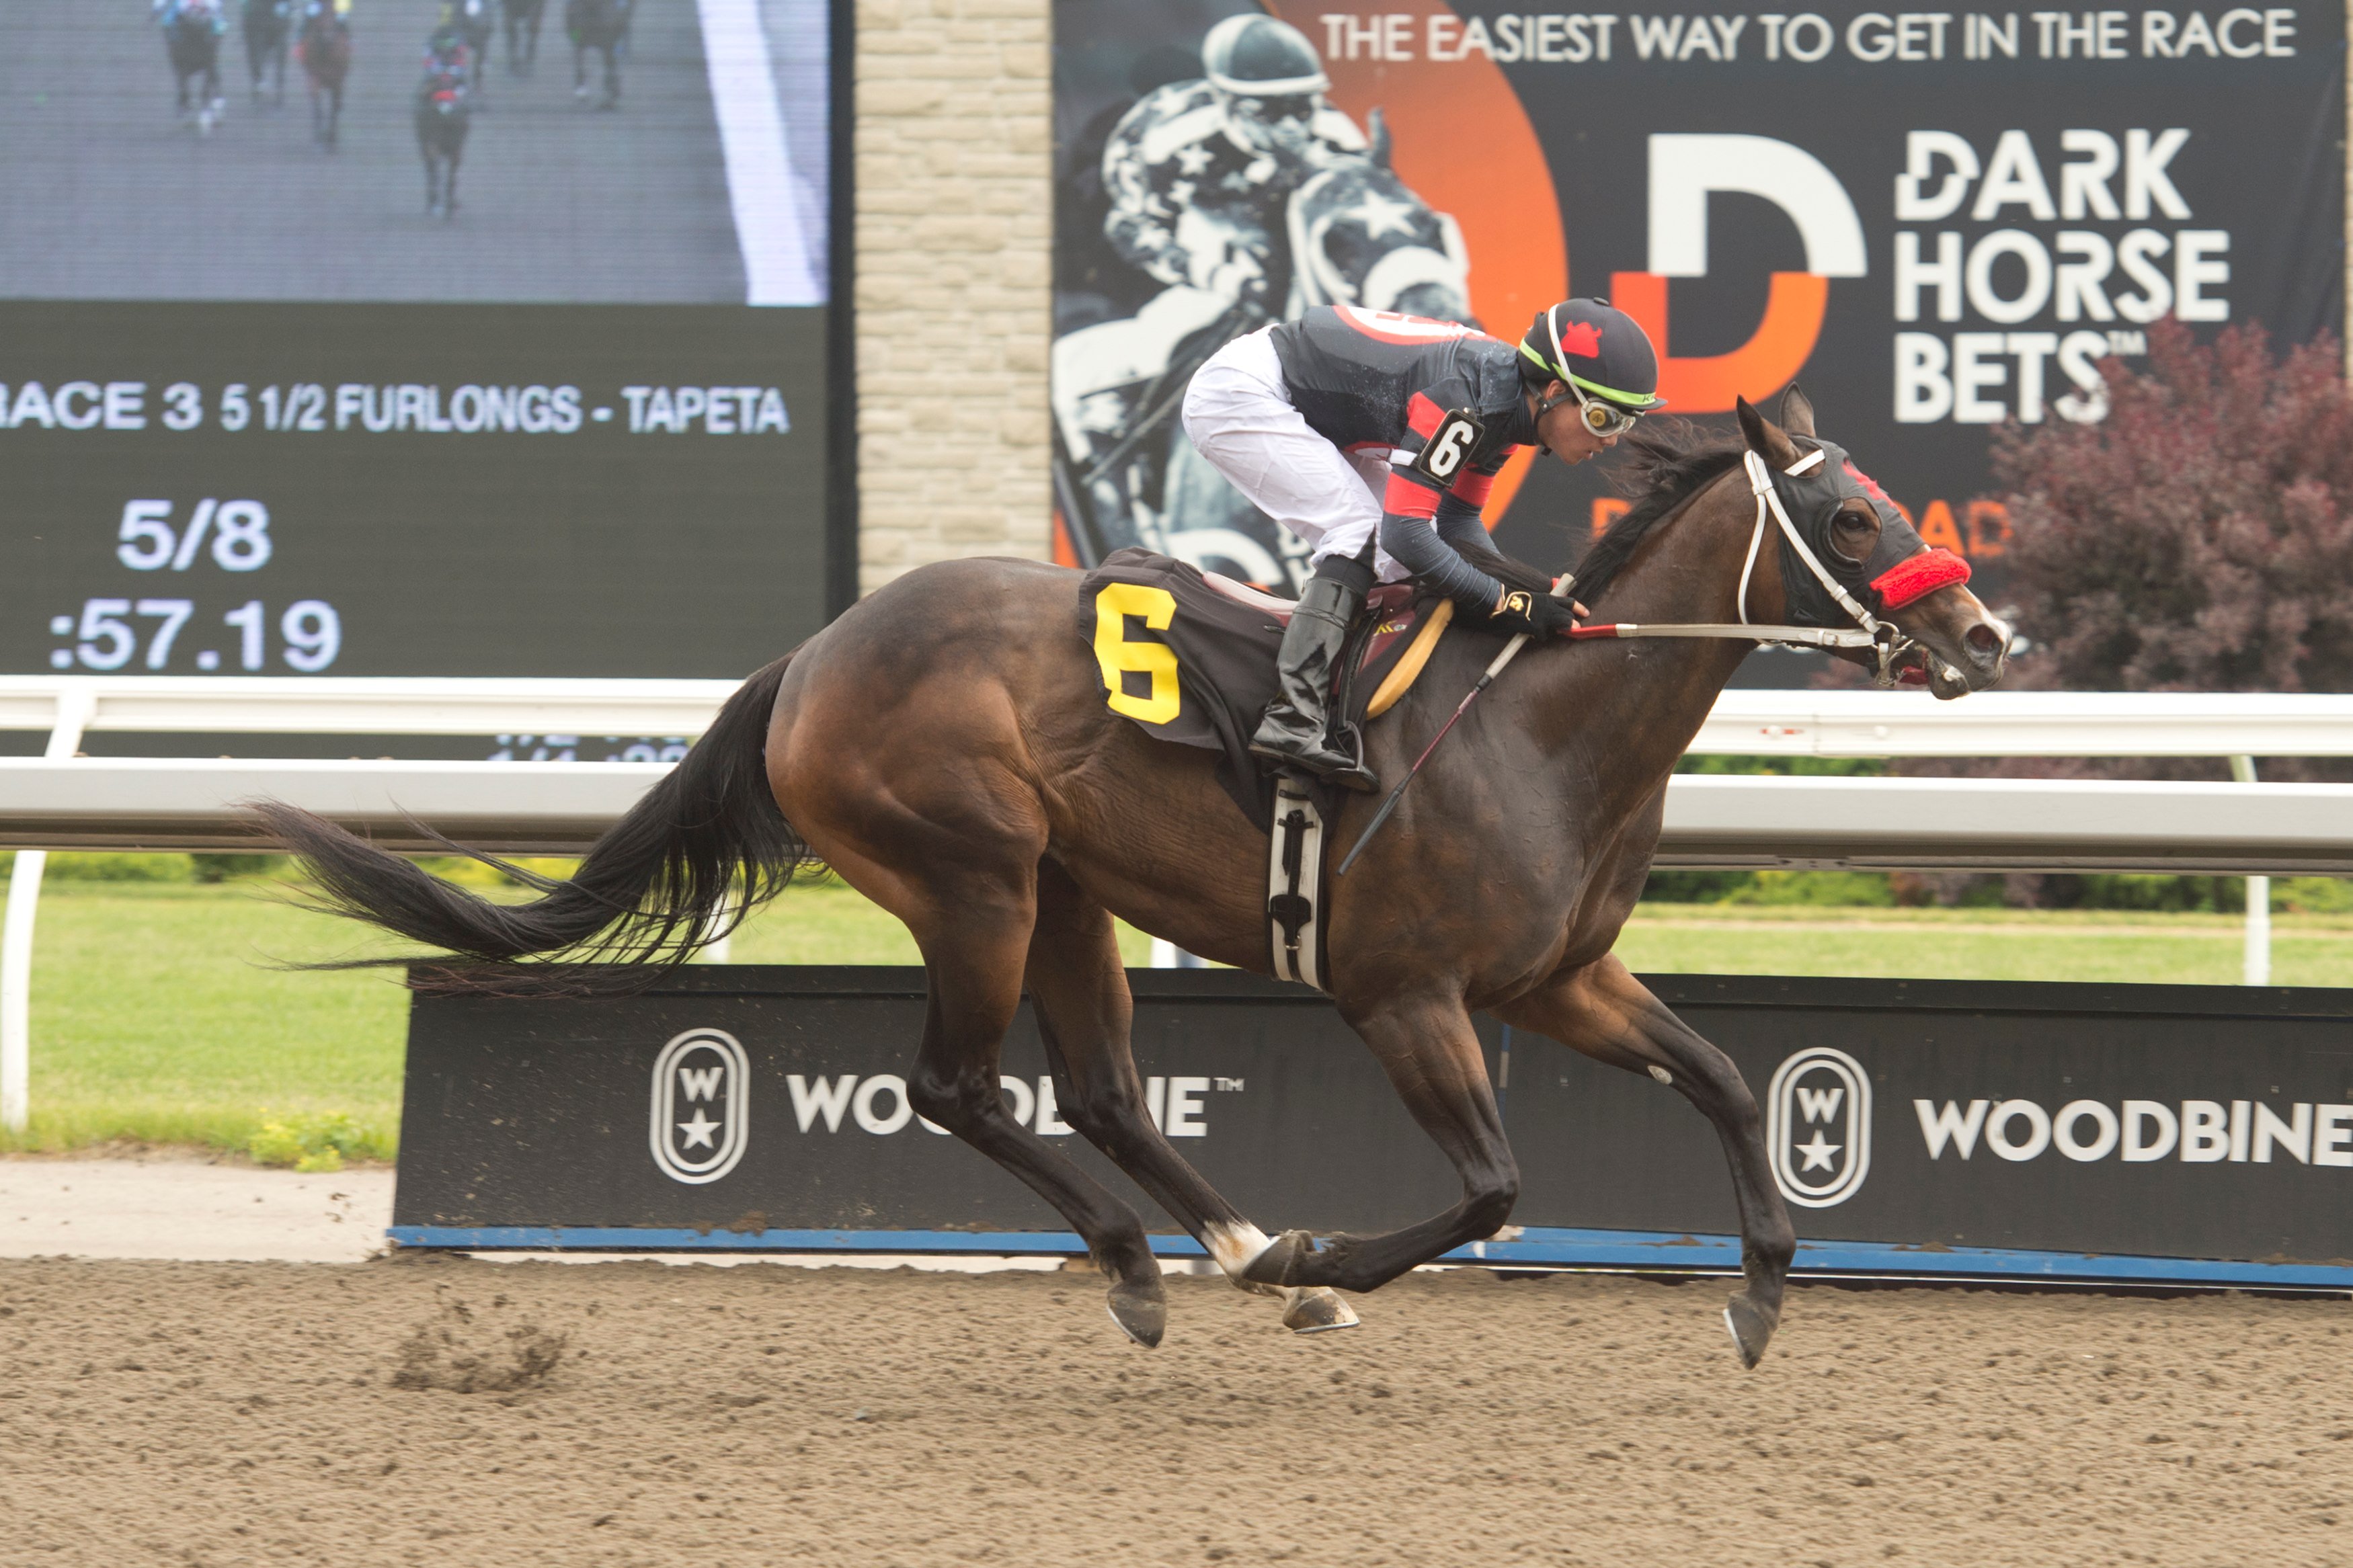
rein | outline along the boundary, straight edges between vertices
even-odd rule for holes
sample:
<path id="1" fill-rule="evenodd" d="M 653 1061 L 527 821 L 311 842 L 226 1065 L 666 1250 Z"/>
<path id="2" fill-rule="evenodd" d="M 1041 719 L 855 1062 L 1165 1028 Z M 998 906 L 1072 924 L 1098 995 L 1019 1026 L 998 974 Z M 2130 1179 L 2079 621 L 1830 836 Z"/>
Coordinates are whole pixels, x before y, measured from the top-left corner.
<path id="1" fill-rule="evenodd" d="M 1574 627 L 1565 635 L 1571 640 L 1647 637 L 1741 640 L 1836 648 L 1874 647 L 1878 652 L 1874 684 L 1884 689 L 1897 684 L 1893 667 L 1897 656 L 1916 645 L 1891 624 L 1875 616 L 1838 582 L 1810 548 L 1782 504 L 1763 458 L 1750 448 L 1742 457 L 1757 504 L 1754 525 L 1741 576 L 1737 598 L 1738 623 L 1602 623 Z M 1850 629 L 1752 624 L 1747 617 L 1748 587 L 1769 516 L 1820 584 L 1857 625 Z M 1823 464 L 1824 453 L 1818 447 L 1783 470 L 1793 477 L 1810 473 Z"/>
<path id="2" fill-rule="evenodd" d="M 1875 648 L 1877 660 L 1874 685 L 1889 689 L 1898 684 L 1893 665 L 1897 656 L 1919 646 L 1889 622 L 1874 616 L 1837 581 L 1809 547 L 1781 502 L 1765 461 L 1753 448 L 1743 451 L 1743 461 L 1757 504 L 1755 521 L 1741 576 L 1737 600 L 1738 623 L 1609 623 L 1575 626 L 1565 635 L 1569 641 L 1641 637 L 1737 640 L 1801 645 L 1827 648 Z M 1747 616 L 1748 588 L 1769 515 L 1812 575 L 1857 625 L 1848 629 L 1749 623 Z M 1456 722 L 1532 638 L 1525 633 L 1514 635 L 1475 682 L 1377 812 L 1337 868 L 1335 876 L 1345 876 L 1398 805 L 1408 787 Z M 1791 477 L 1810 474 L 1825 463 L 1825 452 L 1817 447 L 1783 470 Z M 1574 586 L 1574 574 L 1564 574 L 1553 585 L 1554 597 L 1566 596 Z"/>

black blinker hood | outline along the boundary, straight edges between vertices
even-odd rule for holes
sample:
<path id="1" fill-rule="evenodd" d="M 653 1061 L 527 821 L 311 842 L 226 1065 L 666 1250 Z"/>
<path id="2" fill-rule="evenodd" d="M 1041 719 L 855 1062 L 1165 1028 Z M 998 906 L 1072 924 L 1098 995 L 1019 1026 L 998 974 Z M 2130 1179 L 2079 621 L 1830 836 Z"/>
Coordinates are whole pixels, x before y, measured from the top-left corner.
<path id="1" fill-rule="evenodd" d="M 1790 475 L 1767 459 L 1766 465 L 1781 504 L 1817 560 L 1846 591 L 1873 614 L 1881 612 L 1880 595 L 1870 586 L 1901 562 L 1926 551 L 1925 542 L 1883 490 L 1854 466 L 1845 449 L 1829 441 L 1790 437 L 1799 452 L 1820 449 L 1824 461 L 1805 474 Z M 1774 531 L 1778 541 L 1788 623 L 1800 626 L 1842 627 L 1853 625 L 1852 618 L 1825 589 L 1778 526 Z M 1846 563 L 1831 545 L 1831 517 L 1845 502 L 1857 497 L 1869 502 L 1881 522 L 1879 539 L 1869 559 L 1858 565 Z"/>

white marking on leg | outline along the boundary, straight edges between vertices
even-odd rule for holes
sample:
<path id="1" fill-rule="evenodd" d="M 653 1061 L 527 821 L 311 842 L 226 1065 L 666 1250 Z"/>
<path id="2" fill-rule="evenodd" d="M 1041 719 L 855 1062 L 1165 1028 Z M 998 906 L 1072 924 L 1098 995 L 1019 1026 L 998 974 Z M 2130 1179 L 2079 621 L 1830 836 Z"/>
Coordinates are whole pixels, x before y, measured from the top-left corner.
<path id="1" fill-rule="evenodd" d="M 1213 1223 L 1205 1226 L 1205 1246 L 1212 1258 L 1229 1278 L 1240 1281 L 1247 1269 L 1272 1243 L 1272 1239 L 1256 1226 L 1245 1221 L 1237 1226 Z"/>
<path id="2" fill-rule="evenodd" d="M 1665 1068 L 1657 1065 L 1651 1065 L 1648 1068 L 1649 1073 L 1661 1084 L 1670 1085 L 1673 1082 L 1671 1073 Z"/>

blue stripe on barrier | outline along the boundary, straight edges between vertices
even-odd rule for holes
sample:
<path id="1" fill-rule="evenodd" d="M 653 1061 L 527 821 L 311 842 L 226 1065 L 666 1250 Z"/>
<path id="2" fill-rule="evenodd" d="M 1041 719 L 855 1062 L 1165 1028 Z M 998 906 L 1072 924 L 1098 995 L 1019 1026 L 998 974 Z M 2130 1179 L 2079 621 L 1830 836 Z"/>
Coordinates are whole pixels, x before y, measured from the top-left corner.
<path id="1" fill-rule="evenodd" d="M 1799 1242 L 1795 1274 L 2230 1286 L 2353 1291 L 2353 1265 L 2215 1260 L 1841 1241 Z M 1072 1233 L 906 1230 L 770 1230 L 754 1232 L 659 1228 L 508 1226 L 477 1227 L 394 1226 L 385 1233 L 398 1247 L 450 1250 L 628 1251 L 1038 1255 L 1079 1255 L 1085 1247 Z M 1474 1243 L 1445 1256 L 1453 1262 L 1688 1272 L 1738 1271 L 1737 1237 L 1531 1226 L 1512 1239 Z M 1174 1258 L 1202 1258 L 1205 1250 L 1188 1236 L 1152 1236 L 1155 1253 Z"/>

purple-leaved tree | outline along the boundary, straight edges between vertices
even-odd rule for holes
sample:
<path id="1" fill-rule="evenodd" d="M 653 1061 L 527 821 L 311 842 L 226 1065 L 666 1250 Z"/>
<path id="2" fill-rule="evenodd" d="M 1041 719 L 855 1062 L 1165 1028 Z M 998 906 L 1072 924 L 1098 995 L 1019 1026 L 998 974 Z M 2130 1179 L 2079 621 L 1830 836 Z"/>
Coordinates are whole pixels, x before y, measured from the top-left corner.
<path id="1" fill-rule="evenodd" d="M 2334 339 L 2323 338 L 2274 357 L 2260 325 L 2233 326 L 2204 344 L 2170 318 L 2152 330 L 2146 368 L 2103 363 L 2109 412 L 2101 422 L 2008 426 L 1995 436 L 1994 469 L 2008 495 L 2012 529 L 2004 597 L 2036 647 L 2014 662 L 2006 687 L 2087 690 L 2353 691 L 2353 402 Z M 2154 907 L 2235 907 L 2242 884 L 2223 878 L 2003 878 L 2002 897 L 2010 903 L 2118 902 Z M 1956 772 L 2024 776 L 2228 777 L 2222 760 L 2081 759 L 1899 765 L 1899 773 Z M 2347 777 L 2344 763 L 2266 758 L 2263 775 L 2281 780 Z M 1972 878 L 1908 879 L 1901 893 L 1947 901 L 1975 895 Z"/>
<path id="2" fill-rule="evenodd" d="M 2169 318 L 2151 331 L 2148 365 L 2137 374 L 2104 363 L 2110 411 L 2100 423 L 2008 426 L 1995 437 L 1994 469 L 2010 495 L 2010 593 L 2036 651 L 2019 661 L 2007 685 L 2070 689 L 2353 691 L 2353 403 L 2334 339 L 2320 339 L 2274 359 L 2260 325 L 2233 326 L 2205 345 Z"/>

